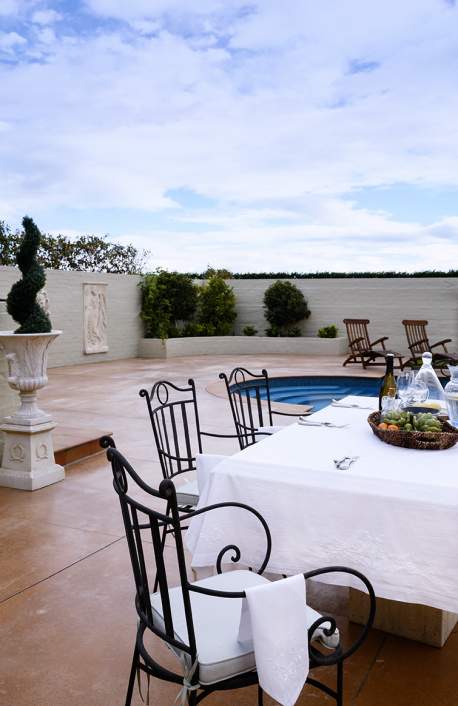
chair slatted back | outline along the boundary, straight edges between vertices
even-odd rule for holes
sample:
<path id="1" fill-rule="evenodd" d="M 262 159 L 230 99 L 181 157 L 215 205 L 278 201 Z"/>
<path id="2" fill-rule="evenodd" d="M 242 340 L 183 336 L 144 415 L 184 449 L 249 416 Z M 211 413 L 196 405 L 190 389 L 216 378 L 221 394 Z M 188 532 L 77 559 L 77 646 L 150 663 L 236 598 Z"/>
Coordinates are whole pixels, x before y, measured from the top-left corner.
<path id="1" fill-rule="evenodd" d="M 233 370 L 228 377 L 225 373 L 220 373 L 219 377 L 225 382 L 236 432 L 241 450 L 257 442 L 261 438 L 254 433 L 261 427 L 272 425 L 272 416 L 269 381 L 267 372 L 264 368 L 260 374 L 252 373 L 241 366 Z"/>
<path id="2" fill-rule="evenodd" d="M 181 536 L 179 515 L 174 484 L 169 480 L 163 480 L 157 491 L 145 484 L 127 461 L 114 446 L 113 439 L 104 436 L 101 444 L 108 447 L 107 455 L 112 467 L 114 488 L 119 498 L 129 551 L 136 591 L 136 607 L 141 623 L 171 646 L 190 654 L 194 661 L 196 655 L 195 637 L 184 552 Z M 162 531 L 165 525 L 174 530 L 177 561 L 184 604 L 188 638 L 188 643 L 177 639 L 174 632 L 174 625 L 169 593 L 169 583 L 164 555 L 165 547 L 162 537 Z M 158 594 L 161 604 L 163 620 L 159 620 L 152 610 L 151 597 L 151 588 L 157 574 Z M 165 512 L 153 509 L 137 499 L 139 488 L 143 491 L 142 500 L 149 503 L 152 497 L 163 502 Z M 136 491 L 136 500 L 129 495 L 129 484 L 132 480 Z"/>
<path id="3" fill-rule="evenodd" d="M 345 324 L 350 347 L 353 352 L 358 352 L 370 350 L 370 340 L 367 327 L 370 322 L 368 319 L 344 319 L 343 322 Z"/>
<path id="4" fill-rule="evenodd" d="M 428 322 L 427 320 L 408 320 L 404 319 L 402 322 L 405 328 L 408 345 L 413 357 L 421 356 L 425 352 L 430 351 L 430 345 L 426 329 Z"/>
<path id="5" fill-rule="evenodd" d="M 140 390 L 140 396 L 145 398 L 152 426 L 154 437 L 164 479 L 170 479 L 179 474 L 194 470 L 196 466 L 196 453 L 202 453 L 202 446 L 200 425 L 194 381 L 190 379 L 187 387 L 179 387 L 170 382 L 162 380 L 155 383 L 150 393 L 145 389 Z"/>

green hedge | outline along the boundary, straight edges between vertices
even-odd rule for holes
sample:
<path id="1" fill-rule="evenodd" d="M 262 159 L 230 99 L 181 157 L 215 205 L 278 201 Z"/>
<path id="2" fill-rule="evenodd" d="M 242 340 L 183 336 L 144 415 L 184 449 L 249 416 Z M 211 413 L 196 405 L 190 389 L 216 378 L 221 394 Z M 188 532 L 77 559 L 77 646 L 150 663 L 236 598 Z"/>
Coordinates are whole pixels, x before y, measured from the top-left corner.
<path id="1" fill-rule="evenodd" d="M 458 270 L 441 271 L 437 270 L 426 270 L 412 273 L 388 271 L 376 272 L 322 272 L 308 273 L 292 272 L 234 273 L 230 276 L 234 279 L 341 279 L 364 278 L 426 278 L 449 277 L 458 277 Z M 206 273 L 188 273 L 189 276 L 195 279 L 203 279 Z"/>

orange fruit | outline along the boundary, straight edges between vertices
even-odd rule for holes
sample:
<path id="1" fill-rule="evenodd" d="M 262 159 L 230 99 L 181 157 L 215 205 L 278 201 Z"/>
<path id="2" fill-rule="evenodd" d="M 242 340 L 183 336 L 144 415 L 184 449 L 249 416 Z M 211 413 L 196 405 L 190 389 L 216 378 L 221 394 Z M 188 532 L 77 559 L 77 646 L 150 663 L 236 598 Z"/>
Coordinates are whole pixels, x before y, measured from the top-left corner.
<path id="1" fill-rule="evenodd" d="M 399 427 L 397 425 L 391 424 L 389 425 L 388 426 L 388 430 L 394 431 L 398 431 L 399 429 Z"/>
<path id="2" fill-rule="evenodd" d="M 385 423 L 380 423 L 378 426 L 379 429 L 383 430 L 387 430 L 389 428 L 387 424 Z"/>

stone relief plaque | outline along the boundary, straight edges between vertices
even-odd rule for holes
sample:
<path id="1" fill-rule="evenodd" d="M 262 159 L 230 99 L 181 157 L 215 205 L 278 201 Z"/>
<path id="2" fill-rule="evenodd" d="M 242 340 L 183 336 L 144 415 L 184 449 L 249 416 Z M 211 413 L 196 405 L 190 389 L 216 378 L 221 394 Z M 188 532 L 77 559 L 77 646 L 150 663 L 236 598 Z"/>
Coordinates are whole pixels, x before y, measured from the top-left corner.
<path id="1" fill-rule="evenodd" d="M 107 298 L 106 294 L 107 288 L 107 284 L 91 283 L 83 283 L 84 312 L 84 350 L 85 354 L 92 354 L 108 352 L 107 328 L 108 324 L 107 317 Z"/>

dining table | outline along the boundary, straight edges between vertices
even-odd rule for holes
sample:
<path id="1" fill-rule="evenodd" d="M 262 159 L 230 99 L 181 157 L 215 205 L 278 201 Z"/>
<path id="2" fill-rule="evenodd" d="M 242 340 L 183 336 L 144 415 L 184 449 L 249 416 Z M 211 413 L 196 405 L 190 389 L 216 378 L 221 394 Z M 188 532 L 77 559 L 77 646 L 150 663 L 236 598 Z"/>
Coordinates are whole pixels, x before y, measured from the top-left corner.
<path id="1" fill-rule="evenodd" d="M 384 608 L 380 613 L 389 631 L 442 646 L 457 620 L 458 606 L 458 446 L 443 450 L 423 450 L 403 448 L 386 444 L 374 435 L 367 421 L 368 415 L 379 407 L 374 397 L 349 396 L 264 438 L 256 443 L 228 457 L 198 457 L 199 508 L 223 502 L 241 503 L 251 506 L 261 514 L 268 524 L 273 541 L 267 571 L 280 575 L 291 575 L 329 565 L 349 566 L 367 576 Z M 193 517 L 185 538 L 194 569 L 213 566 L 222 548 L 230 544 L 239 548 L 241 563 L 255 569 L 261 565 L 266 551 L 266 539 L 263 527 L 254 515 L 240 508 L 227 507 Z M 333 583 L 350 587 L 355 618 L 360 610 L 359 586 L 351 576 L 341 573 L 332 576 Z M 224 561 L 231 564 L 231 552 L 226 552 Z"/>

